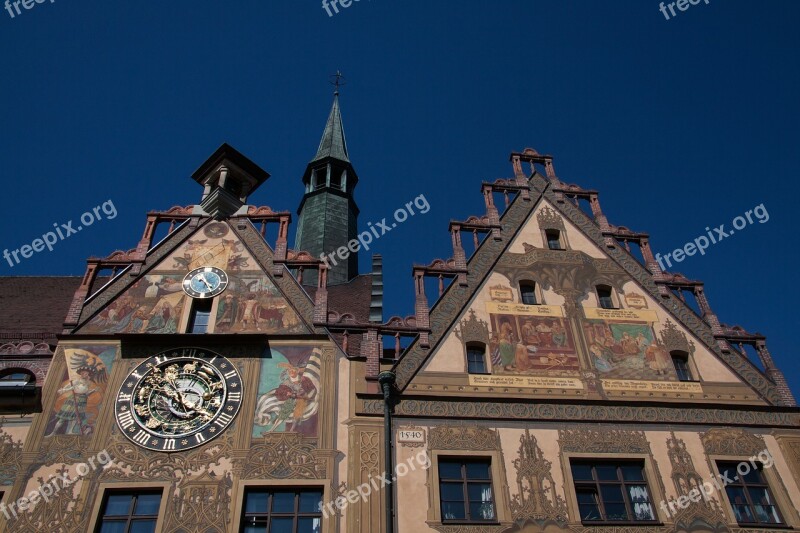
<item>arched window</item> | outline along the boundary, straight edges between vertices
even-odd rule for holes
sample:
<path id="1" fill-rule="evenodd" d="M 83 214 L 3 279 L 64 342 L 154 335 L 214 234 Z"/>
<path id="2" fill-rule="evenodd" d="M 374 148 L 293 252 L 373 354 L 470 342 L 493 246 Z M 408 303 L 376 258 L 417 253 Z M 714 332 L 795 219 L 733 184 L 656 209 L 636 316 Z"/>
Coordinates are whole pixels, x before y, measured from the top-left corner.
<path id="1" fill-rule="evenodd" d="M 467 359 L 467 369 L 469 374 L 486 374 L 488 373 L 486 361 L 486 345 L 481 343 L 470 343 L 466 345 Z"/>
<path id="2" fill-rule="evenodd" d="M 551 250 L 563 250 L 564 248 L 562 244 L 561 237 L 561 232 L 556 229 L 546 229 L 545 232 L 548 248 Z"/>
<path id="3" fill-rule="evenodd" d="M 689 357 L 688 353 L 680 351 L 672 351 L 670 353 L 675 370 L 679 381 L 694 381 L 694 380 L 689 363 Z"/>
<path id="4" fill-rule="evenodd" d="M 0 388 L 11 388 L 35 385 L 36 379 L 33 373 L 25 369 L 13 368 L 15 369 L 6 369 L 0 372 Z"/>
<path id="5" fill-rule="evenodd" d="M 519 285 L 521 302 L 526 305 L 537 305 L 538 303 L 536 293 L 536 286 L 534 282 L 530 281 L 521 281 Z"/>
<path id="6" fill-rule="evenodd" d="M 600 307 L 606 309 L 615 309 L 613 297 L 613 291 L 611 287 L 607 285 L 598 285 L 596 288 L 597 296 Z"/>

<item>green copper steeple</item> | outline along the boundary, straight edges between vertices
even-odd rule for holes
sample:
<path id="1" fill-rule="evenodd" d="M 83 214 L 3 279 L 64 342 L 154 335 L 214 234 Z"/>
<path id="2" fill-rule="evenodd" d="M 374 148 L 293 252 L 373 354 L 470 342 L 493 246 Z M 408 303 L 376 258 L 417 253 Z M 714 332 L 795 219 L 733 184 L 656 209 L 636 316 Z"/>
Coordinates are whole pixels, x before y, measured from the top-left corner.
<path id="1" fill-rule="evenodd" d="M 353 191 L 359 179 L 349 159 L 339 103 L 338 86 L 332 106 L 316 155 L 307 166 L 303 179 L 305 193 L 298 210 L 299 218 L 295 249 L 307 251 L 316 257 L 326 254 L 329 267 L 328 284 L 332 285 L 348 282 L 358 274 L 358 253 L 346 252 L 347 257 L 343 259 L 335 252 L 357 236 L 357 219 L 359 211 L 353 198 Z"/>

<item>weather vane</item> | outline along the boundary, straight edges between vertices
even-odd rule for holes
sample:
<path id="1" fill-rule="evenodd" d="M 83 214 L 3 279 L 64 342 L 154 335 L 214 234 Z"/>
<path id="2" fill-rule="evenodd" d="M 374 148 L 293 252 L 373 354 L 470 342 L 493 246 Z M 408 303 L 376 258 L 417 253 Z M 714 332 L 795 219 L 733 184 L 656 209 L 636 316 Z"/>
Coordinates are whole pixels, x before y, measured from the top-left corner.
<path id="1" fill-rule="evenodd" d="M 330 76 L 330 83 L 335 86 L 335 94 L 338 95 L 339 93 L 339 87 L 346 85 L 345 79 L 341 72 L 337 70 L 336 74 Z"/>

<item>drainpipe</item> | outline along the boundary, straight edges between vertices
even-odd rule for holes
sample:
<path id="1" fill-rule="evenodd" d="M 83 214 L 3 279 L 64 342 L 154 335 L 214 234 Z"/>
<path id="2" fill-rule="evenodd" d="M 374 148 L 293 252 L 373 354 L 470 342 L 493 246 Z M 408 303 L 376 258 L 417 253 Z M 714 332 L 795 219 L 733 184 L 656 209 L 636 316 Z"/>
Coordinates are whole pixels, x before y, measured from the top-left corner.
<path id="1" fill-rule="evenodd" d="M 388 477 L 392 481 L 384 487 L 385 492 L 386 518 L 386 533 L 393 533 L 394 529 L 394 509 L 393 488 L 392 483 L 395 481 L 391 478 L 394 471 L 392 448 L 392 409 L 394 400 L 393 395 L 396 376 L 392 371 L 383 371 L 378 376 L 378 381 L 381 386 L 384 398 L 384 434 L 385 448 L 384 452 L 385 458 L 385 477 Z"/>

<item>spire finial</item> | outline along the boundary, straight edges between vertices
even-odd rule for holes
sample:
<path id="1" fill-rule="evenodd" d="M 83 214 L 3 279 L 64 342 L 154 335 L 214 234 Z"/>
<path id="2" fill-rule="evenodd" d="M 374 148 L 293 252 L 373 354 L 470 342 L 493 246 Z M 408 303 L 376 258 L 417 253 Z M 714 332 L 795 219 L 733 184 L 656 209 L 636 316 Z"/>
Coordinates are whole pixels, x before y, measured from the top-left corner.
<path id="1" fill-rule="evenodd" d="M 347 84 L 346 83 L 345 79 L 341 72 L 337 70 L 336 74 L 330 76 L 330 83 L 335 86 L 335 90 L 334 95 L 337 96 L 339 95 L 339 87 Z"/>

